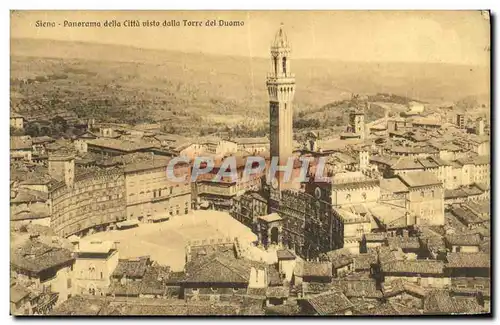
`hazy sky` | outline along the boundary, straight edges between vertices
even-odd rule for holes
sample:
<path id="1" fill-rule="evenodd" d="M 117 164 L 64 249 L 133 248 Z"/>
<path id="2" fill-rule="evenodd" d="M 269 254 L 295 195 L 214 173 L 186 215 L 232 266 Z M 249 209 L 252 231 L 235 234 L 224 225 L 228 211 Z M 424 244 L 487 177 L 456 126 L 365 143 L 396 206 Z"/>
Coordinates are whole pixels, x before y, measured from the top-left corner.
<path id="1" fill-rule="evenodd" d="M 478 11 L 435 11 L 431 12 L 415 11 L 400 12 L 374 11 L 221 11 L 217 12 L 211 11 L 120 11 L 16 11 L 11 14 L 11 37 L 38 38 L 131 45 L 137 47 L 260 57 L 268 56 L 270 44 L 282 22 L 292 46 L 294 58 L 323 58 L 350 61 L 444 62 L 449 63 L 489 65 L 489 55 L 490 33 L 489 21 Z M 151 27 L 129 28 L 123 27 L 123 21 L 128 20 L 169 20 L 199 20 L 204 24 L 208 20 L 244 21 L 244 27 Z M 64 21 L 102 21 L 114 19 L 122 23 L 122 28 L 63 28 Z M 35 26 L 37 20 L 56 22 L 56 28 L 39 28 Z"/>

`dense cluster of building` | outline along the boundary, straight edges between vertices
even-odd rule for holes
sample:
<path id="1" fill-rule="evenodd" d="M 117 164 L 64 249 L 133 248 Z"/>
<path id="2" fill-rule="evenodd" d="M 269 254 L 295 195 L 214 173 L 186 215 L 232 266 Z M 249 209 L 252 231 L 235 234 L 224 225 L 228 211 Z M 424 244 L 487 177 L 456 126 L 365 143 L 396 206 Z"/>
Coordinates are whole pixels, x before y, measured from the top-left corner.
<path id="1" fill-rule="evenodd" d="M 426 116 L 424 104 L 412 103 L 406 113 L 367 124 L 364 116 L 371 103 L 353 96 L 350 122 L 345 132 L 335 139 L 320 139 L 317 133 L 311 131 L 303 147 L 295 143 L 292 130 L 295 78 L 290 69 L 290 46 L 281 28 L 272 44 L 272 68 L 267 80 L 270 103 L 270 137 L 256 139 L 215 137 L 194 139 L 163 133 L 151 128 L 90 122 L 80 134 L 67 139 L 21 136 L 11 136 L 11 229 L 14 234 L 27 233 L 29 238 L 11 244 L 11 310 L 13 314 L 96 315 L 397 315 L 483 313 L 490 312 L 490 141 L 482 118 L 473 129 L 465 127 L 464 117 L 457 116 L 455 125 L 438 121 L 436 116 Z M 237 238 L 221 238 L 190 243 L 186 248 L 186 263 L 183 272 L 173 272 L 168 265 L 161 265 L 147 256 L 121 260 L 115 242 L 85 240 L 85 236 L 94 232 L 128 228 L 189 214 L 192 209 L 214 209 L 226 211 L 257 234 L 257 246 L 276 254 L 275 263 L 251 260 Z M 247 178 L 241 177 L 248 157 L 257 155 L 269 162 L 275 156 L 283 163 L 290 157 L 296 158 L 292 174 L 297 175 L 302 165 L 298 158 L 309 157 L 308 180 L 301 182 L 285 182 L 281 173 L 271 180 L 264 170 Z M 182 156 L 192 159 L 201 155 L 214 157 L 215 167 L 194 182 L 174 182 L 165 171 L 173 157 Z M 237 178 L 214 179 L 227 155 L 236 157 Z M 11 114 L 11 128 L 22 129 L 29 121 L 17 114 Z M 190 176 L 192 163 L 175 164 L 175 172 Z M 321 182 L 314 178 L 323 168 L 326 172 Z"/>

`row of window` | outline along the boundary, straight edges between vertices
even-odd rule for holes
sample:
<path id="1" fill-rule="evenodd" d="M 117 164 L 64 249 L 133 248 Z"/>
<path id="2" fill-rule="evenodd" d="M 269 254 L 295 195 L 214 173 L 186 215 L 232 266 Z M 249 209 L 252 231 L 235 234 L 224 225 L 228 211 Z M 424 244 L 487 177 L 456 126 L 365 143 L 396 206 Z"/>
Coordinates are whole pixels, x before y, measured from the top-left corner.
<path id="1" fill-rule="evenodd" d="M 56 228 L 61 225 L 68 223 L 86 222 L 92 225 L 96 225 L 100 224 L 107 223 L 117 220 L 123 219 L 124 215 L 122 206 L 114 209 L 104 211 L 101 209 L 99 209 L 99 215 L 93 214 L 97 211 L 92 211 L 67 214 L 63 215 L 55 215 L 53 221 L 50 223 Z"/>
<path id="2" fill-rule="evenodd" d="M 199 289 L 197 288 L 192 288 L 191 291 L 192 294 L 199 294 Z M 218 292 L 219 288 L 215 288 L 214 287 L 210 288 L 213 293 Z M 237 288 L 232 288 L 232 291 L 235 293 L 239 292 L 241 290 Z"/>
<path id="3" fill-rule="evenodd" d="M 351 198 L 351 194 L 347 193 L 345 196 L 345 198 L 347 201 L 351 201 L 352 197 Z M 364 200 L 368 199 L 367 198 L 367 194 L 363 192 L 361 195 L 361 198 Z"/>
<path id="4" fill-rule="evenodd" d="M 96 188 L 92 186 L 81 188 L 78 190 L 66 190 L 64 194 L 60 195 L 55 191 L 52 196 L 54 199 L 54 203 L 56 203 L 70 199 L 74 201 L 81 197 L 87 197 L 97 194 L 94 191 L 102 189 L 101 193 L 109 193 L 110 189 L 113 190 L 117 190 L 121 192 L 125 191 L 123 187 L 111 186 L 105 187 L 107 186 Z"/>
<path id="5" fill-rule="evenodd" d="M 121 198 L 121 194 L 114 194 L 116 195 L 106 197 L 102 197 L 97 199 L 91 199 L 83 201 L 83 200 L 77 204 L 53 205 L 53 212 L 55 215 L 60 214 L 76 214 L 77 211 L 81 212 L 97 210 L 108 209 L 115 207 L 123 206 L 123 203 L 119 201 L 113 201 L 113 200 Z"/>

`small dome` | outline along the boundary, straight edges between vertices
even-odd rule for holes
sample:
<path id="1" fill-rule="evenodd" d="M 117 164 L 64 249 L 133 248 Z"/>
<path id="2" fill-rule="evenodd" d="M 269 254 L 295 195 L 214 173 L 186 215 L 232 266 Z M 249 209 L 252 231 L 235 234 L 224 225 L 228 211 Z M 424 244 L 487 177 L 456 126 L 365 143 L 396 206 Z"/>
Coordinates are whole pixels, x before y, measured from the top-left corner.
<path id="1" fill-rule="evenodd" d="M 287 37 L 284 31 L 283 32 L 283 27 L 280 27 L 279 31 L 277 32 L 273 43 L 273 47 L 287 47 L 289 46 Z"/>

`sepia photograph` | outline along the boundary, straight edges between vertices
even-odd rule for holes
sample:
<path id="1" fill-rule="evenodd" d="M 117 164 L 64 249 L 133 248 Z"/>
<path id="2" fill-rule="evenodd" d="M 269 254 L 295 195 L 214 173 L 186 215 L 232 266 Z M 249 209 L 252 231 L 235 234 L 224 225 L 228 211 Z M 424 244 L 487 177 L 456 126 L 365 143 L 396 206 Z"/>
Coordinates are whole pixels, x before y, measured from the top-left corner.
<path id="1" fill-rule="evenodd" d="M 330 317 L 334 318 L 408 316 L 491 317 L 491 140 L 492 128 L 491 75 L 491 12 L 486 10 L 396 11 L 257 10 L 203 11 L 10 10 L 10 264 L 10 316 L 147 316 Z"/>

